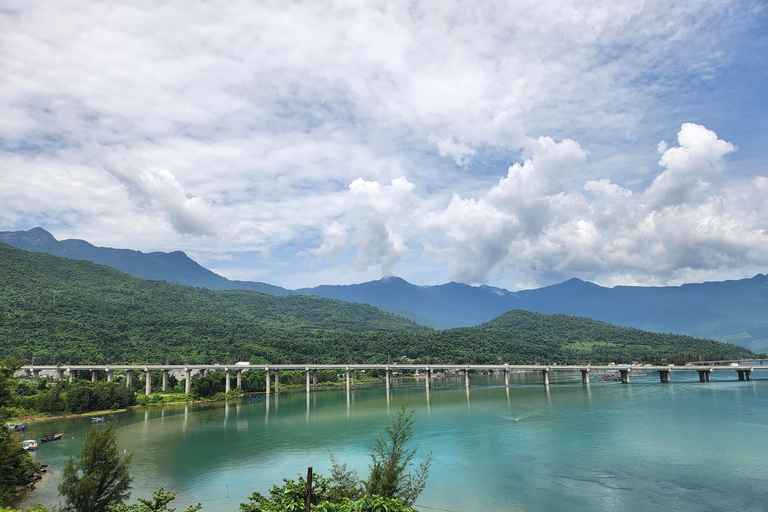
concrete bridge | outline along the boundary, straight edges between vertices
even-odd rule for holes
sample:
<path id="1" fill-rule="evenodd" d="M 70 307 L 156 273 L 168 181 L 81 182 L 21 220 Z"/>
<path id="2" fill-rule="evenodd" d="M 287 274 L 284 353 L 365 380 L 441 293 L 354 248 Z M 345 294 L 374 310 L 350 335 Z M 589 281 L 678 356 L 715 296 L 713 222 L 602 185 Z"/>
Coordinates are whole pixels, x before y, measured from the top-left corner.
<path id="1" fill-rule="evenodd" d="M 412 370 L 424 372 L 426 389 L 432 386 L 433 371 L 439 370 L 463 373 L 466 388 L 470 386 L 469 374 L 473 371 L 503 372 L 505 376 L 505 387 L 509 387 L 509 372 L 541 372 L 543 385 L 549 386 L 549 372 L 581 372 L 583 385 L 589 385 L 589 372 L 618 372 L 621 383 L 628 383 L 632 372 L 658 372 L 661 383 L 669 383 L 673 372 L 688 371 L 697 371 L 701 382 L 709 382 L 713 372 L 736 372 L 739 380 L 751 380 L 752 371 L 768 370 L 768 365 L 763 366 L 761 360 L 759 365 L 749 366 L 688 365 L 684 366 L 648 366 L 536 365 L 507 365 L 397 364 L 288 364 L 262 365 L 249 364 L 225 365 L 80 365 L 52 366 L 30 365 L 22 367 L 21 371 L 29 378 L 38 378 L 41 371 L 56 372 L 60 379 L 67 373 L 71 382 L 79 372 L 90 372 L 91 380 L 95 382 L 100 371 L 105 372 L 109 382 L 113 380 L 115 371 L 126 372 L 125 385 L 131 387 L 134 372 L 144 372 L 146 379 L 146 394 L 152 393 L 151 372 L 162 372 L 161 391 L 167 390 L 169 372 L 182 373 L 185 381 L 185 391 L 188 395 L 191 390 L 191 377 L 193 372 L 203 375 L 207 371 L 225 371 L 225 392 L 231 391 L 231 376 L 235 374 L 237 387 L 242 387 L 242 375 L 244 371 L 253 370 L 265 371 L 266 394 L 279 392 L 280 370 L 302 370 L 306 372 L 306 393 L 317 389 L 317 370 L 336 370 L 345 372 L 345 383 L 347 391 L 355 388 L 354 370 L 384 370 L 386 390 L 392 387 L 392 371 Z M 274 373 L 274 387 L 271 381 Z"/>

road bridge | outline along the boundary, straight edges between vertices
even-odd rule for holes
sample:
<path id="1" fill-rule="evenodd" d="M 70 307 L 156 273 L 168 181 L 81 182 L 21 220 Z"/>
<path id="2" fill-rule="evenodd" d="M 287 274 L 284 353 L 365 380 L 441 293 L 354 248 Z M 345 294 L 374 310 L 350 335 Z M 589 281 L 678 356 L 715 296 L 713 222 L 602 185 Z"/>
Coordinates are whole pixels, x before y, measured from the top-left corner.
<path id="1" fill-rule="evenodd" d="M 463 374 L 466 388 L 470 387 L 470 371 L 503 372 L 505 376 L 505 387 L 509 387 L 509 372 L 541 372 L 543 386 L 548 386 L 550 372 L 581 372 L 583 385 L 588 385 L 590 372 L 618 372 L 621 383 L 628 383 L 632 372 L 658 372 L 661 383 L 669 383 L 673 372 L 690 371 L 698 372 L 700 382 L 710 382 L 713 372 L 736 372 L 738 380 L 750 380 L 754 371 L 768 371 L 768 365 L 762 365 L 762 360 L 751 360 L 760 363 L 753 366 L 689 365 L 682 366 L 596 365 L 513 365 L 505 364 L 483 365 L 423 364 L 249 364 L 224 365 L 218 364 L 184 365 L 68 365 L 64 366 L 36 365 L 23 366 L 20 371 L 29 378 L 38 378 L 41 372 L 54 372 L 62 379 L 66 373 L 71 381 L 80 373 L 89 374 L 92 381 L 97 381 L 100 372 L 106 373 L 107 381 L 112 381 L 116 371 L 125 372 L 125 385 L 132 386 L 134 372 L 143 372 L 145 376 L 146 395 L 152 393 L 151 372 L 162 372 L 161 391 L 167 391 L 169 371 L 183 374 L 186 394 L 191 393 L 191 377 L 194 372 L 204 375 L 206 371 L 225 371 L 225 393 L 231 390 L 231 375 L 235 374 L 237 388 L 242 386 L 243 371 L 256 370 L 265 371 L 266 394 L 279 393 L 280 370 L 302 370 L 306 372 L 306 393 L 317 390 L 317 370 L 336 370 L 345 372 L 345 386 L 348 391 L 355 388 L 354 370 L 383 370 L 385 374 L 385 386 L 388 391 L 393 384 L 392 371 L 412 370 L 424 373 L 425 386 L 428 390 L 432 385 L 433 371 L 446 371 Z"/>

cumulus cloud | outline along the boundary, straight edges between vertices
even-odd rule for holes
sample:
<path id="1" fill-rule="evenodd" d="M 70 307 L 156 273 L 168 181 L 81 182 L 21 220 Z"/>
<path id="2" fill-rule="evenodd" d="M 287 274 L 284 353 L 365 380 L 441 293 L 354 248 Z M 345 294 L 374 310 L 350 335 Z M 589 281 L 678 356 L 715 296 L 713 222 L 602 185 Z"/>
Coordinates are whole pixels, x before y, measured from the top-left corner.
<path id="1" fill-rule="evenodd" d="M 415 208 L 414 185 L 404 178 L 395 178 L 388 184 L 383 186 L 375 181 L 367 181 L 359 177 L 349 185 L 349 193 L 346 203 L 344 223 L 334 222 L 323 228 L 323 241 L 320 247 L 309 250 L 317 257 L 334 259 L 347 249 L 352 248 L 356 251 L 355 267 L 359 270 L 365 270 L 372 266 L 379 266 L 383 275 L 389 275 L 393 266 L 407 251 L 405 240 L 410 227 L 411 215 Z"/>
<path id="2" fill-rule="evenodd" d="M 702 126 L 685 122 L 678 133 L 679 146 L 667 149 L 665 144 L 659 144 L 659 150 L 664 149 L 659 164 L 666 169 L 658 175 L 644 194 L 644 199 L 650 208 L 658 209 L 679 204 L 706 201 L 710 194 L 711 185 L 710 180 L 720 174 L 724 168 L 723 157 L 735 149 L 731 143 L 718 139 L 716 133 Z"/>
<path id="3" fill-rule="evenodd" d="M 519 282 L 549 283 L 575 276 L 611 284 L 668 282 L 680 277 L 759 265 L 768 257 L 768 237 L 765 232 L 768 177 L 754 178 L 750 192 L 712 185 L 707 181 L 725 171 L 724 157 L 735 148 L 703 126 L 685 123 L 678 133 L 678 146 L 665 148 L 659 164 L 663 169 L 646 189 L 639 194 L 607 179 L 588 180 L 579 187 L 570 185 L 575 172 L 586 163 L 587 153 L 575 140 L 556 141 L 547 137 L 526 140 L 525 161 L 510 166 L 507 175 L 479 198 L 463 198 L 455 194 L 446 207 L 412 216 L 419 218 L 411 226 L 399 221 L 401 208 L 411 211 L 413 185 L 406 181 L 389 192 L 375 182 L 355 181 L 351 187 L 347 218 L 368 219 L 347 225 L 351 237 L 358 237 L 358 259 L 363 262 L 391 261 L 402 254 L 396 241 L 417 229 L 425 256 L 444 263 L 451 279 L 480 284 L 511 272 Z"/>
<path id="4" fill-rule="evenodd" d="M 319 258 L 329 259 L 333 261 L 337 260 L 340 256 L 347 248 L 347 228 L 338 222 L 335 221 L 323 227 L 323 240 L 321 246 L 314 249 L 310 249 L 310 253 Z"/>
<path id="5" fill-rule="evenodd" d="M 204 264 L 233 251 L 270 258 L 276 283 L 295 278 L 296 269 L 285 263 L 296 251 L 314 245 L 317 258 L 340 258 L 356 247 L 357 267 L 386 269 L 426 248 L 424 267 L 435 258 L 455 275 L 481 281 L 491 275 L 518 273 L 527 282 L 575 267 L 555 263 L 575 232 L 588 239 L 590 226 L 569 223 L 581 219 L 600 233 L 619 229 L 624 216 L 649 229 L 673 210 L 709 205 L 708 198 L 723 194 L 720 168 L 729 149 L 719 142 L 709 154 L 701 132 L 678 142 L 682 157 L 659 144 L 665 175 L 647 191 L 628 186 L 628 174 L 643 184 L 655 143 L 682 119 L 702 118 L 714 106 L 731 122 L 743 124 L 746 114 L 712 97 L 712 81 L 700 90 L 701 79 L 723 79 L 753 54 L 727 46 L 757 39 L 766 23 L 750 0 L 716 2 L 651 0 L 642 2 L 535 0 L 482 2 L 469 10 L 461 0 L 427 0 L 415 3 L 344 2 L 169 1 L 141 4 L 129 1 L 7 0 L 0 14 L 0 169 L 14 183 L 0 187 L 6 229 L 27 229 L 32 218 L 49 227 L 63 225 L 71 236 L 111 241 L 130 215 L 129 239 L 144 250 L 194 250 Z M 124 148 L 139 160 L 108 163 L 109 176 L 99 170 L 102 147 Z M 420 188 L 397 198 L 389 188 L 402 175 Z M 499 181 L 500 171 L 520 149 L 524 157 Z M 169 222 L 159 230 L 146 213 L 161 213 Z M 520 271 L 513 262 L 514 254 L 532 255 Z M 475 247 L 474 252 L 462 253 L 461 239 Z M 383 212 L 377 205 L 388 202 L 393 211 Z M 358 190 L 347 186 L 364 175 Z M 329 264 L 316 275 L 330 276 Z M 450 238 L 437 234 L 452 227 Z"/>
<path id="6" fill-rule="evenodd" d="M 178 233 L 202 236 L 216 236 L 210 204 L 202 197 L 188 195 L 172 173 L 166 169 L 152 170 L 148 169 L 137 156 L 124 149 L 121 150 L 110 150 L 105 153 L 102 165 L 104 170 L 119 180 L 126 189 L 134 203 L 152 212 L 163 214 Z"/>
<path id="7" fill-rule="evenodd" d="M 460 142 L 456 142 L 452 137 L 440 138 L 434 135 L 430 135 L 428 140 L 436 146 L 440 156 L 446 157 L 447 156 L 452 157 L 458 166 L 466 166 L 470 161 L 471 157 L 477 154 L 477 151 L 469 146 Z"/>

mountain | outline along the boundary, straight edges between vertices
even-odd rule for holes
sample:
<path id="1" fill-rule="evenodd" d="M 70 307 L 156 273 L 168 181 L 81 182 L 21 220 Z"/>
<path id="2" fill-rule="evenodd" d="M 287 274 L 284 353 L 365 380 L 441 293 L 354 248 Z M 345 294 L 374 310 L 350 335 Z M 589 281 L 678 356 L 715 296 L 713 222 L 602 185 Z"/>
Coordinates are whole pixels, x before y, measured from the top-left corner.
<path id="1" fill-rule="evenodd" d="M 8 232 L 0 232 L 0 241 L 22 249 L 107 265 L 142 279 L 162 280 L 181 285 L 202 287 L 214 290 L 248 290 L 277 295 L 287 295 L 291 292 L 283 288 L 265 283 L 229 280 L 201 266 L 181 251 L 177 251 L 169 253 L 159 252 L 144 253 L 136 250 L 97 247 L 84 240 L 72 239 L 58 241 L 48 232 L 39 226 L 28 231 Z"/>
<path id="2" fill-rule="evenodd" d="M 458 283 L 450 283 L 438 286 L 416 286 L 396 277 L 355 285 L 324 286 L 296 291 L 303 293 L 374 305 L 412 319 L 427 318 L 433 326 L 447 328 L 476 325 L 489 320 L 510 310 L 519 309 L 548 314 L 563 314 L 590 318 L 617 325 L 657 332 L 677 333 L 735 343 L 755 351 L 766 352 L 768 345 L 768 276 L 759 274 L 752 278 L 734 281 L 712 282 L 665 287 L 620 286 L 607 288 L 577 279 L 538 289 L 515 292 L 487 286 L 476 287 Z"/>
<path id="3" fill-rule="evenodd" d="M 434 328 L 447 328 L 477 325 L 514 308 L 509 299 L 510 291 L 486 286 L 476 287 L 454 282 L 436 286 L 417 286 L 397 277 L 388 277 L 380 280 L 354 285 L 327 285 L 296 290 L 299 293 L 359 303 L 366 303 L 411 319 Z M 425 323 L 424 319 L 431 323 Z"/>
<path id="4" fill-rule="evenodd" d="M 271 363 L 348 362 L 382 362 L 401 357 L 422 362 L 470 363 L 627 362 L 633 360 L 656 363 L 664 359 L 678 364 L 701 357 L 727 359 L 753 355 L 747 350 L 733 345 L 678 335 L 659 334 L 618 327 L 588 319 L 515 310 L 481 326 L 434 331 L 370 306 L 310 296 L 296 295 L 280 297 L 248 291 L 217 291 L 136 278 L 108 266 L 27 251 L 0 243 L 0 359 L 11 355 L 44 364 L 109 363 L 232 363 L 243 360 Z"/>
<path id="5" fill-rule="evenodd" d="M 327 285 L 293 291 L 264 283 L 231 281 L 204 268 L 180 252 L 147 254 L 136 251 L 96 247 L 82 240 L 58 240 L 40 227 L 29 231 L 0 233 L 0 241 L 25 249 L 110 265 L 134 276 L 217 290 L 252 290 L 275 295 L 303 294 L 371 305 L 435 329 L 472 326 L 486 322 L 510 310 L 519 309 L 551 314 L 564 314 L 591 318 L 617 325 L 658 332 L 677 333 L 735 343 L 758 352 L 768 351 L 768 277 L 759 274 L 749 279 L 665 287 L 622 286 L 607 288 L 576 279 L 543 288 L 515 292 L 488 286 L 473 286 L 453 282 L 436 286 L 418 286 L 396 277 L 352 285 Z"/>

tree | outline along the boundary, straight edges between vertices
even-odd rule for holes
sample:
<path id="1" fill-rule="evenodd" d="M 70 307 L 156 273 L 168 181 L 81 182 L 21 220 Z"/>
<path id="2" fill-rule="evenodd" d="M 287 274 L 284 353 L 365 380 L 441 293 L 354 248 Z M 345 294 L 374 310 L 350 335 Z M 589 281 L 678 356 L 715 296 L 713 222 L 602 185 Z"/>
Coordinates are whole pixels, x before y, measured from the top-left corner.
<path id="1" fill-rule="evenodd" d="M 25 364 L 25 361 L 11 356 L 8 356 L 0 365 L 0 418 L 5 417 L 4 408 L 10 405 L 14 394 L 13 393 L 12 387 L 15 382 L 13 378 L 15 372 Z"/>
<path id="2" fill-rule="evenodd" d="M 365 490 L 367 495 L 398 499 L 408 506 L 412 505 L 425 487 L 432 455 L 431 451 L 426 458 L 413 473 L 407 472 L 419 447 L 409 450 L 405 446 L 412 436 L 413 412 L 406 413 L 406 404 L 402 404 L 399 414 L 386 429 L 386 436 L 376 436 L 370 455 L 372 460 L 371 471 L 368 479 L 365 483 Z"/>
<path id="3" fill-rule="evenodd" d="M 105 428 L 95 426 L 87 433 L 77 465 L 71 457 L 64 467 L 62 482 L 59 486 L 59 491 L 66 501 L 65 510 L 77 512 L 105 512 L 110 504 L 119 505 L 130 496 L 130 486 L 133 479 L 129 475 L 131 455 L 123 458 L 118 455 L 115 428 L 111 425 Z"/>
<path id="4" fill-rule="evenodd" d="M 29 453 L 22 449 L 21 439 L 7 428 L 4 423 L 0 423 L 0 507 L 6 505 L 10 496 L 15 489 L 16 485 L 22 485 L 27 483 L 30 477 L 37 469 Z"/>
<path id="5" fill-rule="evenodd" d="M 108 508 L 110 512 L 175 512 L 176 508 L 168 508 L 168 504 L 173 501 L 178 493 L 167 493 L 162 487 L 154 492 L 153 500 L 140 499 L 138 504 L 129 505 L 121 504 L 112 505 Z M 197 505 L 188 507 L 184 512 L 195 512 L 203 507 L 199 502 Z"/>

